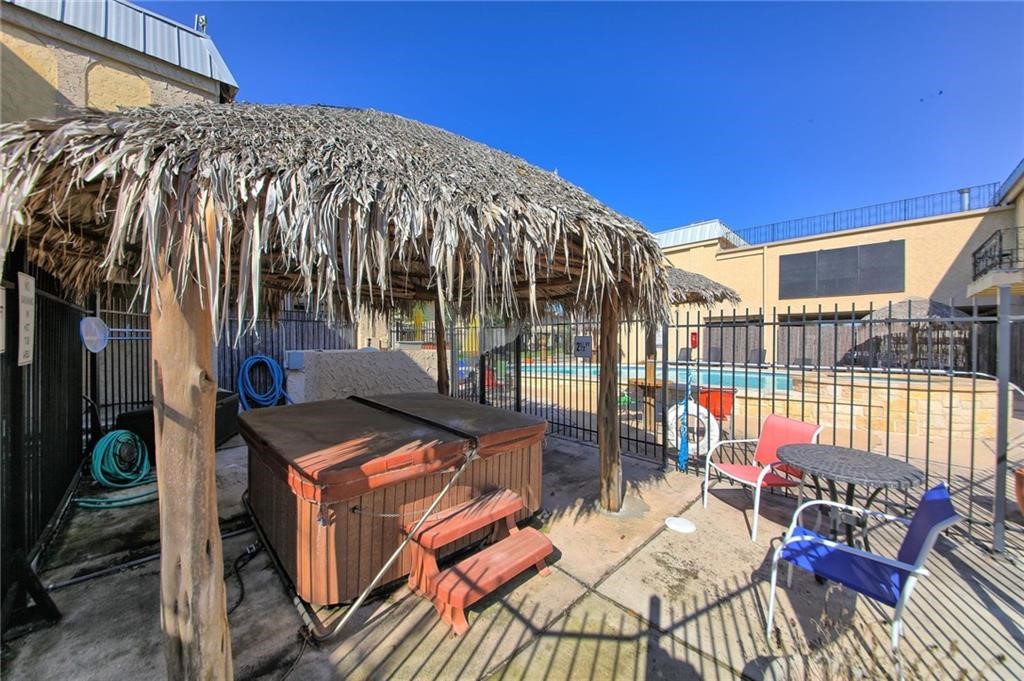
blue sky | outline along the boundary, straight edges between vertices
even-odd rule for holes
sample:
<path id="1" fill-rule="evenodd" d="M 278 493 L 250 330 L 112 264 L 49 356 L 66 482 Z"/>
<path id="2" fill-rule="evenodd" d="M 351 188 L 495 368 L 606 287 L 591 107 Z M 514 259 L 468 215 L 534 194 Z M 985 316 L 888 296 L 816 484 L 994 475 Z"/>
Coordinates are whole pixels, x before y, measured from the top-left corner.
<path id="1" fill-rule="evenodd" d="M 190 26 L 196 13 L 207 14 L 210 32 L 240 85 L 239 100 L 272 103 L 323 103 L 376 108 L 424 121 L 519 155 L 576 183 L 617 210 L 637 218 L 653 231 L 717 216 L 737 228 L 1005 179 L 1024 152 L 1024 3 L 761 4 L 391 4 L 194 2 L 141 2 L 144 6 Z"/>

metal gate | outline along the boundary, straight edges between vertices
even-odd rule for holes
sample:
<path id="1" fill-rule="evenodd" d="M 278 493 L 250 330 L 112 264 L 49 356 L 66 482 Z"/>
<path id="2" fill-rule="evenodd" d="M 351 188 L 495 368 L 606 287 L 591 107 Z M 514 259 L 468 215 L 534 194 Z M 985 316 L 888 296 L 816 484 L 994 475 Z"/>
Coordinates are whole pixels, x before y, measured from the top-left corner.
<path id="1" fill-rule="evenodd" d="M 10 583 L 10 557 L 15 550 L 24 551 L 31 560 L 51 527 L 52 521 L 80 468 L 83 450 L 82 399 L 85 376 L 84 352 L 79 337 L 79 322 L 85 310 L 62 297 L 56 279 L 26 262 L 21 251 L 14 251 L 7 261 L 2 291 L 6 299 L 6 350 L 0 357 L 0 475 L 3 481 L 0 496 L 0 517 L 2 521 L 3 587 L 5 594 Z M 17 272 L 23 272 L 35 277 L 34 359 L 30 364 L 18 367 L 17 361 L 18 299 Z"/>

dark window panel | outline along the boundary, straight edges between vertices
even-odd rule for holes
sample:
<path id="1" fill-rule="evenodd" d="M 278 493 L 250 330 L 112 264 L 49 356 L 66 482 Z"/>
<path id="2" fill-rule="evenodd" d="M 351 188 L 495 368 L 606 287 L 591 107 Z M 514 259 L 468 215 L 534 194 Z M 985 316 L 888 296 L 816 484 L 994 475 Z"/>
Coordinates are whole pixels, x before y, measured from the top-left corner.
<path id="1" fill-rule="evenodd" d="M 881 243 L 781 256 L 779 263 L 779 298 L 786 299 L 897 292 L 905 291 L 905 241 L 900 240 Z"/>
<path id="2" fill-rule="evenodd" d="M 817 252 L 812 252 L 780 256 L 779 298 L 791 298 L 814 297 L 818 295 L 816 274 L 817 264 Z"/>
<path id="3" fill-rule="evenodd" d="M 823 250 L 818 252 L 817 263 L 818 296 L 829 296 L 853 294 L 858 292 L 858 267 L 857 246 L 837 249 Z"/>
<path id="4" fill-rule="evenodd" d="M 900 240 L 884 243 L 872 244 L 859 247 L 859 292 L 864 293 L 875 293 L 902 292 L 905 288 L 905 242 Z"/>

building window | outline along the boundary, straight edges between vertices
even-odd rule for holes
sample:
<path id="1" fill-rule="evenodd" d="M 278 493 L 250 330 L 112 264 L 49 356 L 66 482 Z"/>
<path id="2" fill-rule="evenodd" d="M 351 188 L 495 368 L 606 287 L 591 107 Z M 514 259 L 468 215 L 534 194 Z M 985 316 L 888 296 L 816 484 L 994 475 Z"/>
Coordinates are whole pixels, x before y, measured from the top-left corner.
<path id="1" fill-rule="evenodd" d="M 905 241 L 900 240 L 880 243 L 780 256 L 779 264 L 779 299 L 788 299 L 899 292 L 905 290 Z"/>

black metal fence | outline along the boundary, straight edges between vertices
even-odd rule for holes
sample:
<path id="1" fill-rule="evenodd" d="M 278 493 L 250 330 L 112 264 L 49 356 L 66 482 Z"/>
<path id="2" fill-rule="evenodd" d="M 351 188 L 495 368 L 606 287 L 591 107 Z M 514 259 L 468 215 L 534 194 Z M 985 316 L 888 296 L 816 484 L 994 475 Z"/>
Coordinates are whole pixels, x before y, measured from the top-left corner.
<path id="1" fill-rule="evenodd" d="M 104 424 L 111 424 L 121 412 L 148 406 L 151 402 L 149 314 L 131 305 L 130 298 L 118 297 L 102 301 L 98 311 L 100 316 L 111 329 L 111 340 L 105 350 L 92 357 L 95 364 L 95 384 L 92 391 Z M 351 331 L 346 328 L 334 328 L 315 318 L 311 312 L 295 310 L 281 311 L 276 322 L 266 318 L 258 319 L 253 330 L 247 331 L 235 341 L 239 326 L 238 318 L 229 319 L 216 349 L 215 362 L 219 387 L 234 391 L 240 366 L 247 357 L 258 354 L 272 357 L 283 365 L 287 350 L 344 349 L 350 346 Z M 253 386 L 260 391 L 268 388 L 269 376 L 262 373 L 253 373 Z"/>
<path id="2" fill-rule="evenodd" d="M 113 296 L 86 309 L 66 299 L 56 279 L 27 262 L 19 249 L 7 257 L 1 293 L 5 296 L 5 352 L 0 355 L 0 538 L 2 542 L 2 591 L 6 594 L 11 579 L 10 558 L 17 550 L 34 560 L 56 520 L 56 515 L 71 490 L 85 456 L 93 424 L 84 397 L 98 404 L 101 428 L 109 427 L 121 412 L 150 405 L 150 340 L 148 314 L 132 308 L 129 299 Z M 237 344 L 233 343 L 239 320 L 230 321 L 216 352 L 219 385 L 233 389 L 241 362 L 251 354 L 266 354 L 282 362 L 287 349 L 340 349 L 348 347 L 349 330 L 332 328 L 303 311 L 283 311 L 276 322 L 259 318 L 253 332 L 244 334 Z M 35 279 L 34 356 L 30 365 L 18 366 L 17 357 L 19 317 L 17 272 L 27 273 Z M 97 355 L 84 350 L 78 329 L 82 317 L 98 314 L 111 329 L 109 345 Z M 253 376 L 257 388 L 264 389 L 267 376 Z"/>
<path id="3" fill-rule="evenodd" d="M 619 408 L 620 444 L 625 454 L 672 466 L 685 454 L 687 470 L 700 473 L 708 448 L 721 439 L 757 438 L 762 421 L 771 413 L 824 425 L 821 442 L 866 449 L 908 461 L 924 471 L 929 485 L 943 479 L 950 483 L 960 512 L 977 524 L 991 523 L 996 470 L 996 318 L 968 308 L 948 317 L 923 315 L 896 303 L 892 311 L 824 309 L 747 310 L 711 315 L 696 310 L 676 314 L 670 323 L 652 329 L 636 322 L 623 322 L 620 332 Z M 596 443 L 597 374 L 596 347 L 591 359 L 575 355 L 577 337 L 598 338 L 596 321 L 559 320 L 520 328 L 457 325 L 449 332 L 453 396 L 545 417 L 551 433 Z M 1012 417 L 1010 462 L 1024 462 L 1024 419 Z M 1012 375 L 1018 384 L 1024 371 L 1024 352 L 1011 355 Z M 1014 347 L 1024 342 L 1024 320 L 1011 324 Z M 684 414 L 689 436 L 681 443 Z M 894 494 L 889 503 L 902 503 Z"/>
<path id="4" fill-rule="evenodd" d="M 84 355 L 78 333 L 79 322 L 85 311 L 61 296 L 58 283 L 44 272 L 25 262 L 21 251 L 16 251 L 8 258 L 2 293 L 6 298 L 6 350 L 0 357 L 0 419 L 0 517 L 2 521 L 3 591 L 5 595 L 10 584 L 10 559 L 15 551 L 22 551 L 31 561 L 35 556 L 35 549 L 52 526 L 51 520 L 80 468 L 83 442 L 82 402 L 83 388 L 87 383 Z M 35 278 L 34 354 L 31 364 L 17 366 L 18 292 L 16 275 L 19 271 Z"/>

